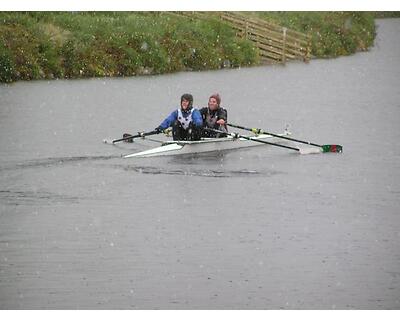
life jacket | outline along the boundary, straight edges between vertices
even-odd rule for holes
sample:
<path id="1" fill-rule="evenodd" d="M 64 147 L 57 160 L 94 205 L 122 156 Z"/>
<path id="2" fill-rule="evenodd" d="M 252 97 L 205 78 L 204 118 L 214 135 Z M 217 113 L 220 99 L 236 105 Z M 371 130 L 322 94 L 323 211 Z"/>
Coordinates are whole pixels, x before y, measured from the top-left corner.
<path id="1" fill-rule="evenodd" d="M 192 115 L 194 108 L 191 108 L 189 112 L 184 114 L 186 115 L 184 116 L 180 107 L 178 110 L 177 122 L 178 121 L 185 130 L 187 130 L 192 121 Z"/>
<path id="2" fill-rule="evenodd" d="M 209 109 L 207 109 L 207 112 L 205 116 L 205 126 L 209 128 L 215 128 L 216 126 L 216 122 L 218 119 L 218 114 L 217 109 L 213 114 L 213 115 L 211 114 Z"/>

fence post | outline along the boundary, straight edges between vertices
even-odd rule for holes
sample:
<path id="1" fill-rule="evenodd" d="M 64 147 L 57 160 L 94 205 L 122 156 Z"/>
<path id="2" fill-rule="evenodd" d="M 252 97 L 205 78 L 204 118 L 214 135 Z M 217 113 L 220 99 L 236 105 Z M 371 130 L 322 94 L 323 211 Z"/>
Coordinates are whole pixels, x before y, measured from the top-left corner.
<path id="1" fill-rule="evenodd" d="M 282 58 L 282 62 L 285 66 L 286 62 L 286 36 L 287 28 L 285 27 L 283 27 L 283 47 Z"/>
<path id="2" fill-rule="evenodd" d="M 303 58 L 303 61 L 308 62 L 311 57 L 311 37 L 308 35 L 303 33 L 297 32 L 292 33 L 292 30 L 285 27 L 268 23 L 261 19 L 245 16 L 239 13 L 219 11 L 214 13 L 220 19 L 233 27 L 237 36 L 252 41 L 259 50 L 265 53 L 266 60 L 273 60 L 278 63 L 281 63 L 285 65 L 287 60 Z M 303 46 L 304 40 L 309 39 L 305 49 Z M 281 32 L 281 38 L 279 35 Z"/>
<path id="3" fill-rule="evenodd" d="M 311 53 L 312 39 L 310 35 L 308 33 L 307 37 L 308 35 L 307 42 L 307 46 L 304 60 L 303 61 L 308 63 L 310 60 Z"/>
<path id="4" fill-rule="evenodd" d="M 245 37 L 247 40 L 248 36 L 248 27 L 249 29 L 248 25 L 248 21 L 245 21 Z"/>

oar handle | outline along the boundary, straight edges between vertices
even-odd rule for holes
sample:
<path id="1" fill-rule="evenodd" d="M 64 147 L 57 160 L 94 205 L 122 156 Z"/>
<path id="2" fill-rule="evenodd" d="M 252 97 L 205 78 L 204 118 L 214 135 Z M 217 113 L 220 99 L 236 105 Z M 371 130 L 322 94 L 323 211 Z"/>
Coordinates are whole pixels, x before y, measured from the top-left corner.
<path id="1" fill-rule="evenodd" d="M 112 143 L 114 143 L 130 139 L 138 138 L 161 133 L 161 132 L 157 130 L 152 130 L 154 131 L 146 132 L 140 132 L 136 135 L 131 135 L 124 137 L 120 139 L 113 140 Z"/>

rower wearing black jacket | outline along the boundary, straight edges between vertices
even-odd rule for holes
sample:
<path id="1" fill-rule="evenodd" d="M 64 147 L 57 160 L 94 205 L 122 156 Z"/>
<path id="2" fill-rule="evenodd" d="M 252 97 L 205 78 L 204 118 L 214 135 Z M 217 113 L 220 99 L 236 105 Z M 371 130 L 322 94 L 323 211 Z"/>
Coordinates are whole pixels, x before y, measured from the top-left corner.
<path id="1" fill-rule="evenodd" d="M 221 131 L 227 132 L 227 110 L 220 106 L 221 100 L 220 95 L 217 93 L 209 96 L 208 107 L 201 108 L 200 111 L 203 121 L 203 130 L 202 137 L 210 137 L 212 138 L 226 136 L 226 134 L 210 131 L 207 130 L 207 128 L 215 129 Z"/>

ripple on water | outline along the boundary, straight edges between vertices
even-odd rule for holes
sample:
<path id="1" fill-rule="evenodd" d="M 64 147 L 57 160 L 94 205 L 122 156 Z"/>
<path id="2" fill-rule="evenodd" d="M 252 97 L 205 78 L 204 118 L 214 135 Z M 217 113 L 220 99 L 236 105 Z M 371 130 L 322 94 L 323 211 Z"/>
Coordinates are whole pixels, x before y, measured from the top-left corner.
<path id="1" fill-rule="evenodd" d="M 195 169 L 191 168 L 181 169 L 175 169 L 159 167 L 145 166 L 122 166 L 124 170 L 137 172 L 141 174 L 162 175 L 178 175 L 189 176 L 212 177 L 218 178 L 221 177 L 241 177 L 264 176 L 270 176 L 283 173 L 278 171 L 263 171 L 246 169 L 234 170 L 226 170 L 204 169 Z"/>
<path id="2" fill-rule="evenodd" d="M 79 162 L 101 160 L 107 160 L 112 159 L 121 158 L 121 156 L 112 155 L 110 156 L 83 156 L 61 157 L 55 157 L 39 159 L 27 160 L 23 162 L 17 162 L 17 163 L 0 167 L 0 171 L 35 168 L 46 167 L 58 166 L 70 164 Z"/>
<path id="3" fill-rule="evenodd" d="M 77 203 L 79 199 L 78 197 L 68 196 L 60 194 L 53 193 L 42 191 L 30 191 L 8 190 L 0 190 L 0 200 L 10 205 L 21 205 L 44 204 L 51 204 L 63 202 L 64 203 Z"/>

